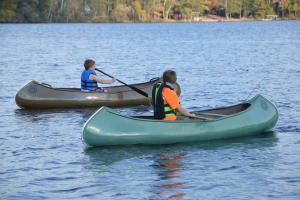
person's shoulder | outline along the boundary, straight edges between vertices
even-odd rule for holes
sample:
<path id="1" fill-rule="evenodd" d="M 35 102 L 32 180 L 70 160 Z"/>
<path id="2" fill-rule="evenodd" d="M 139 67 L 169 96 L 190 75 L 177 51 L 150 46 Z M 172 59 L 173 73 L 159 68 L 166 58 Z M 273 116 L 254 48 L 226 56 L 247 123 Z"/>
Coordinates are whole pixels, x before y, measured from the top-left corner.
<path id="1" fill-rule="evenodd" d="M 168 87 L 164 87 L 163 90 L 164 91 L 168 92 L 172 92 L 173 90 Z"/>
<path id="2" fill-rule="evenodd" d="M 167 87 L 164 87 L 162 92 L 164 93 L 162 94 L 169 95 L 176 95 L 177 96 L 176 92 L 173 90 Z"/>
<path id="3" fill-rule="evenodd" d="M 95 71 L 93 70 L 83 70 L 82 74 L 83 73 L 90 75 L 88 76 L 93 75 L 97 75 Z"/>

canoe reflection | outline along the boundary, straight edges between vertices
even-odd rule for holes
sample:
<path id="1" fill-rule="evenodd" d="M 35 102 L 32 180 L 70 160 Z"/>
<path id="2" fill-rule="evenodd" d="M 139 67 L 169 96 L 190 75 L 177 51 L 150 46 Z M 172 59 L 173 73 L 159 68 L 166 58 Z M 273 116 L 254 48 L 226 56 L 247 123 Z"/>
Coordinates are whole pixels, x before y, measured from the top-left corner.
<path id="1" fill-rule="evenodd" d="M 16 109 L 14 113 L 17 119 L 22 121 L 25 122 L 30 122 L 34 123 L 36 122 L 55 118 L 56 119 L 60 121 L 62 121 L 66 119 L 72 119 L 78 122 L 81 127 L 85 122 L 97 109 L 98 108 L 80 108 L 76 109 L 72 108 L 67 108 L 69 109 Z"/>
<path id="2" fill-rule="evenodd" d="M 159 171 L 159 176 L 160 180 L 158 181 L 159 185 L 156 187 L 159 191 L 154 191 L 155 195 L 150 199 L 156 200 L 157 199 L 181 199 L 185 196 L 185 192 L 182 192 L 181 189 L 189 183 L 187 182 L 183 182 L 178 180 L 182 180 L 180 173 L 183 167 L 184 162 L 183 164 L 182 160 L 186 155 L 186 153 L 161 153 L 163 154 L 159 154 L 155 160 L 156 164 L 155 166 Z"/>
<path id="3" fill-rule="evenodd" d="M 84 149 L 84 153 L 89 160 L 88 164 L 100 166 L 101 165 L 109 166 L 116 162 L 136 157 L 150 156 L 154 155 L 155 166 L 159 169 L 163 169 L 162 166 L 165 165 L 170 166 L 171 161 L 175 162 L 175 170 L 181 167 L 181 161 L 178 163 L 180 159 L 186 156 L 179 153 L 173 153 L 176 152 L 190 152 L 202 150 L 216 150 L 224 148 L 238 148 L 253 149 L 263 147 L 269 147 L 276 146 L 278 139 L 274 132 L 267 132 L 261 135 L 239 138 L 235 138 L 224 140 L 219 140 L 207 142 L 184 143 L 169 145 L 139 145 L 117 146 L 91 147 L 92 148 L 87 147 Z M 170 162 L 165 162 L 169 160 Z M 168 168 L 170 172 L 170 167 Z M 177 154 L 177 160 L 176 157 Z"/>
<path id="4" fill-rule="evenodd" d="M 95 108 L 97 107 L 93 108 L 67 108 L 61 109 L 57 108 L 51 109 L 15 109 L 14 113 L 17 119 L 22 121 L 35 123 L 36 122 L 49 119 L 51 118 L 55 118 L 58 120 L 62 121 L 66 119 L 70 119 L 70 117 L 74 119 L 73 120 L 77 121 L 79 126 L 82 127 L 85 122 L 101 107 Z M 123 113 L 127 115 L 140 115 L 145 114 L 152 115 L 151 111 L 152 107 L 148 105 L 141 105 L 139 106 L 133 107 L 113 108 L 115 109 L 119 112 Z"/>
<path id="5" fill-rule="evenodd" d="M 150 181 L 144 183 L 149 190 L 149 199 L 155 200 L 164 199 L 191 199 L 189 192 L 191 187 L 195 187 L 195 182 L 188 172 L 191 166 L 189 165 L 190 161 L 197 158 L 194 157 L 196 152 L 218 152 L 224 149 L 242 152 L 252 152 L 251 150 L 264 149 L 273 148 L 277 146 L 278 140 L 275 133 L 269 132 L 262 135 L 240 138 L 207 142 L 190 143 L 186 144 L 162 145 L 140 145 L 116 146 L 89 148 L 84 148 L 85 161 L 82 170 L 85 173 L 92 173 L 101 183 L 103 180 L 103 174 L 107 174 L 107 172 L 114 174 L 114 169 L 123 170 L 136 169 L 138 163 L 143 162 L 145 163 L 144 168 L 140 170 L 149 178 L 151 176 Z M 122 181 L 113 183 L 118 187 L 124 187 L 124 182 L 130 180 L 126 176 L 122 178 L 118 176 L 117 180 L 123 179 Z M 137 177 L 142 181 L 143 181 L 143 177 Z M 135 172 L 129 172 L 134 174 Z"/>

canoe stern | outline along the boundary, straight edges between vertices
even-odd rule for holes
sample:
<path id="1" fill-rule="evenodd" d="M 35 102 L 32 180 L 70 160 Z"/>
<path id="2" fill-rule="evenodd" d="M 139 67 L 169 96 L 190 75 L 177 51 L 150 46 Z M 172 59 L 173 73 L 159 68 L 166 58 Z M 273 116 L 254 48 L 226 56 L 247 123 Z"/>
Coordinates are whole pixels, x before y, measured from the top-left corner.
<path id="1" fill-rule="evenodd" d="M 275 105 L 269 101 L 269 100 L 262 96 L 263 95 L 258 94 L 250 100 L 249 101 L 249 102 L 255 110 L 255 111 L 253 112 L 257 114 L 252 117 L 254 118 L 260 122 L 261 129 L 265 132 L 266 131 L 268 131 L 275 127 L 276 124 L 278 120 L 278 111 Z"/>

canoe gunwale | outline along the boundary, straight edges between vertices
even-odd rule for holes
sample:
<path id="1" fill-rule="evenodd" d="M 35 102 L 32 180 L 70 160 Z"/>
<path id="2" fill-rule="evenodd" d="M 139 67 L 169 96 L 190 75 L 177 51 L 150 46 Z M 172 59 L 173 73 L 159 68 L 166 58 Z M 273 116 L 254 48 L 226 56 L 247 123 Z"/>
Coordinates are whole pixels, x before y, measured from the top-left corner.
<path id="1" fill-rule="evenodd" d="M 96 92 L 90 91 L 92 92 L 85 91 L 81 91 L 81 89 L 80 88 L 55 88 L 51 86 L 40 83 L 34 80 L 31 80 L 22 87 L 23 88 L 27 85 L 31 83 L 38 85 L 40 87 L 42 87 L 53 90 L 60 91 L 68 92 L 73 93 L 80 93 L 85 94 L 90 93 L 94 94 L 101 93 L 112 94 L 123 93 L 132 91 L 132 89 L 130 87 L 122 85 L 116 86 L 102 87 L 100 88 L 106 89 L 110 89 L 125 88 L 129 88 L 123 91 L 116 91 L 112 92 L 108 91 L 104 92 Z M 145 82 L 134 84 L 128 84 L 135 87 L 139 87 L 139 89 L 144 89 L 150 86 L 148 85 L 155 82 L 159 79 L 151 80 L 147 82 Z M 144 85 L 142 88 L 141 85 Z M 76 89 L 76 91 L 74 90 Z"/>
<path id="2" fill-rule="evenodd" d="M 223 120 L 237 116 L 247 112 L 253 109 L 253 107 L 252 102 L 256 100 L 260 95 L 257 95 L 249 101 L 240 104 L 232 105 L 235 106 L 243 104 L 250 104 L 250 106 L 244 110 L 241 111 L 233 114 L 224 116 L 211 120 L 191 119 L 193 120 L 164 120 L 146 119 L 129 116 L 126 116 L 114 111 L 111 109 L 107 107 L 102 107 L 91 116 L 85 124 L 84 127 L 92 119 L 94 115 L 96 115 L 100 112 L 105 111 L 117 116 L 125 118 L 132 120 L 141 121 L 146 121 L 158 123 L 199 123 L 203 122 L 206 123 L 218 121 Z M 222 109 L 230 107 L 233 107 L 231 106 L 227 106 L 229 107 L 215 108 L 218 109 Z M 208 109 L 211 110 L 216 110 L 214 109 Z M 207 110 L 202 110 L 205 111 Z"/>
<path id="3" fill-rule="evenodd" d="M 231 106 L 226 107 L 222 107 L 214 109 L 202 110 L 204 111 L 208 111 L 215 110 L 224 109 L 235 106 L 246 104 L 251 104 L 246 109 L 239 112 L 224 116 L 222 116 L 218 118 L 210 120 L 195 119 L 187 120 L 164 120 L 146 119 L 129 116 L 122 115 L 121 113 L 116 112 L 109 108 L 104 106 L 102 107 L 92 115 L 86 123 L 87 124 L 93 117 L 95 115 L 99 112 L 106 111 L 112 114 L 117 115 L 120 117 L 138 121 L 146 121 L 160 123 L 195 123 L 203 122 L 207 123 L 212 122 L 223 120 L 225 120 L 229 118 L 235 117 L 250 111 L 253 109 L 253 104 L 252 104 L 257 98 L 262 97 L 268 104 L 272 105 L 272 107 L 276 109 L 276 113 L 277 111 L 277 110 L 275 106 L 266 99 L 260 95 L 256 95 L 256 96 L 249 100 L 242 103 Z"/>
<path id="4" fill-rule="evenodd" d="M 252 106 L 249 106 L 247 109 L 237 113 L 229 115 L 224 116 L 210 120 L 196 119 L 178 120 L 164 120 L 146 119 L 129 116 L 125 116 L 121 114 L 110 110 L 105 107 L 100 108 L 100 110 L 99 111 L 104 108 L 107 109 L 106 111 L 119 116 L 133 120 L 154 122 L 159 123 L 192 123 L 197 122 L 197 123 L 201 122 L 205 122 L 205 123 L 209 122 L 213 122 L 226 119 L 232 117 L 234 117 L 243 113 L 244 112 L 246 112 L 252 108 Z"/>

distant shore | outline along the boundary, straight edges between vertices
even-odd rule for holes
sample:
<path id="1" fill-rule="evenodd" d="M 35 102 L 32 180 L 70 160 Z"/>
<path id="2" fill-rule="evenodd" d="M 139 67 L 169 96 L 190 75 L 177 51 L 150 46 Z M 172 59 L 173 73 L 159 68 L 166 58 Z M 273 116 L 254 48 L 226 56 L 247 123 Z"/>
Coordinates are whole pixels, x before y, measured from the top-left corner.
<path id="1" fill-rule="evenodd" d="M 185 22 L 190 23 L 197 22 L 201 23 L 202 22 L 206 23 L 207 22 L 243 22 L 260 21 L 287 21 L 292 20 L 292 21 L 296 20 L 300 20 L 300 19 L 291 19 L 283 18 L 271 19 L 265 18 L 261 19 L 251 18 L 231 18 L 227 19 L 222 17 L 214 19 L 212 18 L 200 17 L 199 20 L 171 20 L 159 21 L 163 23 L 166 22 L 166 23 L 171 22 Z"/>
<path id="2" fill-rule="evenodd" d="M 66 0 L 33 0 L 27 1 L 7 0 L 0 3 L 0 23 L 148 23 L 181 22 L 215 22 L 256 21 L 289 20 L 300 19 L 300 4 L 295 0 L 268 1 L 264 0 L 247 1 L 237 0 L 191 0 L 187 1 L 179 0 L 135 0 L 127 1 L 107 0 L 103 1 L 95 0 L 78 0 L 74 1 Z"/>
<path id="3" fill-rule="evenodd" d="M 206 23 L 227 22 L 243 22 L 264 21 L 295 21 L 300 20 L 300 19 L 290 18 L 283 18 L 271 19 L 265 18 L 261 19 L 253 18 L 229 18 L 229 19 L 222 17 L 214 18 L 204 17 L 200 17 L 196 20 L 175 20 L 173 19 L 163 20 L 141 21 L 136 22 L 132 21 L 124 21 L 120 22 L 108 21 L 82 21 L 62 22 L 21 22 L 23 23 L 17 22 L 0 22 L 0 24 L 58 24 L 71 23 L 69 24 L 76 23 L 95 23 L 95 24 L 100 23 L 107 24 L 105 23 L 120 24 L 124 24 L 128 23 L 131 24 L 152 23 Z"/>

